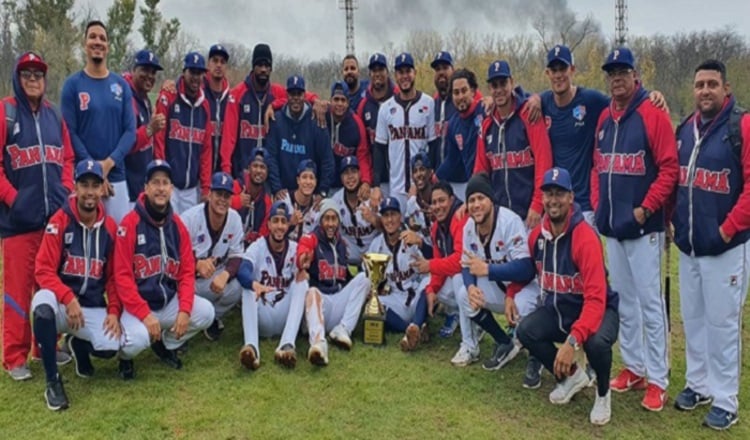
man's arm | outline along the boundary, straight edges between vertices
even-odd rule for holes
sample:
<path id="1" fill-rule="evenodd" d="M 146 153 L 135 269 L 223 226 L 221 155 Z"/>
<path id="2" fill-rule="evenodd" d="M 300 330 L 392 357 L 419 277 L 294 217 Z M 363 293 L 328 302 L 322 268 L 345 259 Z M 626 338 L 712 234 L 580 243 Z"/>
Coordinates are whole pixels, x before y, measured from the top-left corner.
<path id="1" fill-rule="evenodd" d="M 178 215 L 173 217 L 176 224 L 180 243 L 179 244 L 180 263 L 177 282 L 177 295 L 179 303 L 179 311 L 184 312 L 190 315 L 192 311 L 195 294 L 195 274 L 196 270 L 194 257 L 190 237 L 186 227 Z"/>
<path id="2" fill-rule="evenodd" d="M 750 114 L 745 114 L 742 119 L 740 126 L 743 142 L 741 150 L 741 159 L 743 179 L 744 185 L 737 201 L 720 227 L 720 230 L 731 239 L 736 234 L 750 228 Z"/>
<path id="3" fill-rule="evenodd" d="M 116 233 L 117 227 L 114 221 L 111 217 L 107 217 L 103 226 L 113 241 L 107 259 L 104 276 L 106 277 L 105 287 L 107 294 L 107 313 L 117 316 L 120 316 L 123 308 L 117 292 L 117 284 L 114 275 L 114 241 L 116 238 Z"/>
<path id="4" fill-rule="evenodd" d="M 213 137 L 213 125 L 209 119 L 206 124 L 205 131 L 200 153 L 200 171 L 199 176 L 201 192 L 202 195 L 208 195 L 211 180 L 212 170 Z M 204 101 L 204 106 L 207 114 L 210 118 L 210 108 L 207 102 Z"/>
<path id="5" fill-rule="evenodd" d="M 67 216 L 62 210 L 58 210 L 50 219 L 45 229 L 35 261 L 35 280 L 40 289 L 48 289 L 53 292 L 59 302 L 66 305 L 70 303 L 75 297 L 73 290 L 62 282 L 58 272 L 62 258 L 63 236 L 68 223 Z"/>
<path id="6" fill-rule="evenodd" d="M 578 319 L 572 324 L 570 333 L 581 344 L 585 343 L 588 338 L 598 331 L 605 313 L 607 296 L 607 284 L 602 246 L 599 237 L 593 229 L 587 225 L 582 223 L 575 228 L 572 233 L 572 251 L 573 263 L 578 269 L 583 281 L 583 307 Z"/>
<path id="7" fill-rule="evenodd" d="M 122 115 L 121 120 L 122 128 L 122 132 L 114 150 L 109 157 L 117 164 L 122 164 L 125 157 L 131 150 L 136 139 L 136 125 L 134 112 L 132 104 L 133 97 L 131 89 L 123 79 L 120 83 L 123 89 L 122 105 Z"/>
<path id="8" fill-rule="evenodd" d="M 74 189 L 74 182 L 75 154 L 72 145 L 71 140 L 65 121 L 61 121 L 62 133 L 63 162 L 62 173 L 62 185 L 72 193 Z"/>
<path id="9" fill-rule="evenodd" d="M 135 251 L 136 227 L 138 219 L 135 215 L 125 217 L 116 231 L 114 265 L 114 276 L 117 287 L 117 294 L 125 310 L 132 314 L 141 321 L 147 317 L 151 312 L 147 303 L 139 294 L 135 278 L 133 263 L 133 259 Z"/>
<path id="10" fill-rule="evenodd" d="M 231 90 L 227 102 L 225 109 L 224 120 L 222 126 L 222 131 L 220 153 L 221 167 L 222 171 L 231 174 L 232 172 L 232 166 L 231 161 L 237 141 L 237 137 L 239 122 L 239 101 L 245 88 L 240 85 Z M 232 176 L 239 179 L 242 176 Z"/>
<path id="11" fill-rule="evenodd" d="M 679 175 L 679 167 L 676 144 L 676 140 L 669 115 L 665 111 L 657 109 L 649 102 L 644 104 L 644 115 L 647 119 L 646 127 L 648 140 L 657 170 L 657 176 L 655 180 L 650 186 L 641 206 L 654 212 L 664 207 L 675 188 Z"/>
<path id="12" fill-rule="evenodd" d="M 356 154 L 360 166 L 361 176 L 361 181 L 372 186 L 373 182 L 373 176 L 372 164 L 369 140 L 363 123 L 359 116 L 357 114 L 353 114 L 352 116 L 358 129 L 359 135 L 359 143 L 357 147 Z"/>
<path id="13" fill-rule="evenodd" d="M 536 122 L 530 122 L 528 112 L 522 112 L 520 117 L 524 124 L 529 142 L 534 158 L 535 165 L 534 180 L 534 187 L 530 209 L 534 210 L 538 214 L 543 214 L 542 195 L 541 186 L 543 182 L 544 173 L 551 168 L 553 163 L 552 156 L 551 145 L 546 127 L 543 118 L 536 119 Z"/>
<path id="14" fill-rule="evenodd" d="M 165 150 L 170 128 L 169 113 L 169 109 L 171 101 L 169 92 L 163 90 L 160 94 L 157 100 L 156 110 L 155 114 L 163 114 L 166 120 L 166 127 L 158 133 L 154 134 L 153 138 L 154 150 L 154 158 L 157 159 L 166 160 L 166 152 Z"/>
<path id="15" fill-rule="evenodd" d="M 280 135 L 279 131 L 280 117 L 275 121 L 270 121 L 269 130 L 267 137 L 266 147 L 268 154 L 266 158 L 266 162 L 268 170 L 268 183 L 270 186 L 272 193 L 275 194 L 282 189 L 282 185 L 279 166 L 280 152 Z"/>

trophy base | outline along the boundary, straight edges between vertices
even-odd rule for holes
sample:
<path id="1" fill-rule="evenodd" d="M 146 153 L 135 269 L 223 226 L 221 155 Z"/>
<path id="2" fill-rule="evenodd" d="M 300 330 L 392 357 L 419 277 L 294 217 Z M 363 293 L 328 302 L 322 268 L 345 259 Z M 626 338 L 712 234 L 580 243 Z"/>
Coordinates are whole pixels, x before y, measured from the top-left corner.
<path id="1" fill-rule="evenodd" d="M 363 319 L 364 327 L 364 344 L 373 345 L 385 345 L 385 324 L 384 317 L 376 316 L 368 316 Z"/>

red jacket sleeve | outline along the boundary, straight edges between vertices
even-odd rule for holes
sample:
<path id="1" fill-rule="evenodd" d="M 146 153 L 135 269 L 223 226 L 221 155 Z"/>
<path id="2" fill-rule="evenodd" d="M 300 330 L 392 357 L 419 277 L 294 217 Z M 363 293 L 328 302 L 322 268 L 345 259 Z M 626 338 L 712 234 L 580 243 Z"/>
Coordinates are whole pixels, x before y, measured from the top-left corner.
<path id="1" fill-rule="evenodd" d="M 177 283 L 177 295 L 179 303 L 179 311 L 191 314 L 193 307 L 195 292 L 195 260 L 192 248 L 191 240 L 187 229 L 181 219 L 176 215 L 172 217 L 176 224 L 178 230 L 180 242 L 180 264 Z"/>
<path id="2" fill-rule="evenodd" d="M 360 167 L 361 181 L 372 185 L 372 163 L 371 159 L 370 146 L 365 128 L 361 118 L 357 114 L 353 114 L 353 118 L 358 128 L 360 139 L 357 147 L 356 154 Z"/>
<path id="3" fill-rule="evenodd" d="M 678 161 L 675 135 L 669 115 L 665 110 L 657 109 L 648 99 L 639 107 L 639 111 L 644 119 L 648 140 L 658 172 L 656 179 L 651 185 L 641 205 L 653 212 L 660 209 L 666 205 L 670 196 L 674 192 L 679 176 L 679 165 Z"/>
<path id="4" fill-rule="evenodd" d="M 200 156 L 200 165 L 199 182 L 201 189 L 201 194 L 206 195 L 208 194 L 211 180 L 212 170 L 213 135 L 213 125 L 210 120 L 211 111 L 208 102 L 204 100 L 203 106 L 208 116 L 208 119 L 205 128 L 204 136 Z"/>
<path id="5" fill-rule="evenodd" d="M 17 190 L 8 179 L 5 170 L 4 160 L 0 160 L 0 200 L 9 207 L 13 204 L 17 194 Z M 5 107 L 4 103 L 6 99 L 0 100 L 0 143 L 5 146 L 7 138 L 7 132 L 5 120 Z"/>
<path id="6" fill-rule="evenodd" d="M 607 291 L 607 284 L 602 245 L 599 237 L 593 228 L 582 222 L 574 230 L 572 234 L 572 255 L 573 261 L 583 279 L 583 306 L 578 319 L 572 324 L 570 334 L 574 336 L 579 343 L 584 344 L 590 336 L 597 332 L 601 324 L 606 307 Z"/>
<path id="7" fill-rule="evenodd" d="M 437 293 L 447 277 L 455 275 L 461 272 L 461 258 L 463 251 L 463 229 L 468 219 L 468 215 L 464 215 L 460 220 L 454 215 L 451 221 L 450 228 L 450 232 L 453 239 L 453 251 L 450 255 L 444 256 L 440 256 L 436 246 L 433 247 L 433 251 L 438 257 L 430 260 L 429 265 L 431 277 L 429 286 L 433 288 L 433 293 Z M 437 224 L 436 222 L 431 226 L 435 232 L 431 232 L 433 244 L 437 242 L 436 238 Z M 432 283 L 435 279 L 435 284 Z"/>
<path id="8" fill-rule="evenodd" d="M 271 83 L 270 91 L 274 98 L 271 104 L 274 111 L 281 109 L 287 102 L 287 93 L 285 88 L 281 84 L 275 83 Z"/>
<path id="9" fill-rule="evenodd" d="M 40 289 L 47 289 L 53 292 L 60 303 L 67 305 L 75 298 L 75 294 L 70 287 L 63 283 L 59 276 L 58 270 L 62 259 L 63 237 L 64 231 L 68 224 L 68 216 L 60 209 L 51 217 L 44 232 L 39 249 L 36 256 L 35 267 L 35 280 Z"/>
<path id="10" fill-rule="evenodd" d="M 432 271 L 432 262 L 436 259 L 440 259 L 443 257 L 438 246 L 434 245 L 437 241 L 437 229 L 438 225 L 436 220 L 430 227 L 430 235 L 433 246 L 433 258 L 430 262 L 430 281 L 424 291 L 428 294 L 436 294 L 442 287 L 445 281 L 445 275 L 434 273 Z"/>
<path id="11" fill-rule="evenodd" d="M 115 239 L 114 272 L 114 277 L 117 288 L 117 295 L 124 309 L 142 321 L 151 313 L 151 311 L 146 301 L 140 296 L 136 282 L 133 265 L 133 261 L 135 249 L 136 233 L 136 227 L 139 220 L 138 215 L 135 211 L 131 211 L 131 213 L 125 216 L 117 230 Z"/>
<path id="12" fill-rule="evenodd" d="M 157 100 L 156 109 L 156 114 L 163 114 L 166 119 L 166 125 L 165 129 L 154 135 L 153 139 L 154 147 L 154 158 L 159 159 L 166 160 L 165 153 L 165 147 L 167 138 L 170 128 L 169 113 L 169 109 L 171 102 L 171 95 L 166 91 L 162 90 Z"/>
<path id="13" fill-rule="evenodd" d="M 529 122 L 528 112 L 522 110 L 520 117 L 524 124 L 529 142 L 534 158 L 535 166 L 534 189 L 530 208 L 539 214 L 543 214 L 542 192 L 540 188 L 543 182 L 544 173 L 552 167 L 553 162 L 552 157 L 551 146 L 546 125 L 543 118 L 539 118 L 536 122 Z M 525 109 L 528 104 L 524 104 Z"/>
<path id="14" fill-rule="evenodd" d="M 297 247 L 296 262 L 298 268 L 301 269 L 300 260 L 301 256 L 305 254 L 313 254 L 314 250 L 317 245 L 317 237 L 313 234 L 305 234 L 300 239 Z"/>
<path id="15" fill-rule="evenodd" d="M 474 174 L 485 172 L 489 174 L 492 172 L 492 168 L 489 159 L 487 155 L 484 137 L 492 123 L 492 118 L 485 118 L 482 122 L 482 128 L 477 138 L 477 143 L 474 170 Z"/>
<path id="16" fill-rule="evenodd" d="M 239 102 L 246 89 L 246 84 L 242 82 L 230 91 L 227 101 L 224 116 L 224 120 L 222 124 L 222 134 L 220 150 L 221 171 L 231 174 L 232 170 L 231 160 L 237 141 L 237 137 L 239 122 Z"/>
<path id="17" fill-rule="evenodd" d="M 736 203 L 721 226 L 724 233 L 732 237 L 736 234 L 750 228 L 750 115 L 746 114 L 741 121 L 740 128 L 743 141 L 741 152 L 741 157 L 744 187 Z"/>
<path id="18" fill-rule="evenodd" d="M 62 126 L 63 158 L 64 162 L 61 179 L 63 185 L 68 191 L 72 193 L 74 189 L 74 181 L 75 155 L 66 123 L 62 120 Z"/>
<path id="19" fill-rule="evenodd" d="M 600 115 L 597 124 L 595 132 L 596 134 L 595 143 L 593 151 L 592 167 L 590 179 L 590 200 L 592 208 L 595 212 L 597 210 L 599 198 L 599 172 L 598 170 L 599 166 L 600 148 L 598 134 L 601 131 L 604 120 L 609 116 L 609 108 L 605 108 Z"/>
<path id="20" fill-rule="evenodd" d="M 534 246 L 541 232 L 541 224 L 535 227 L 529 234 L 528 241 L 527 240 L 530 255 L 535 264 L 534 265 L 536 271 L 536 264 L 534 260 Z M 521 291 L 526 284 L 522 283 L 515 282 L 511 282 L 507 287 L 506 293 L 506 297 L 513 298 Z"/>
<path id="21" fill-rule="evenodd" d="M 116 316 L 120 316 L 122 312 L 122 306 L 117 291 L 117 284 L 114 275 L 114 244 L 107 258 L 107 262 L 105 270 L 105 274 L 106 280 L 105 287 L 107 294 L 107 299 L 108 303 L 107 308 L 107 313 L 112 314 Z M 108 216 L 105 221 L 104 226 L 107 232 L 115 241 L 116 235 L 117 226 L 114 220 Z"/>
<path id="22" fill-rule="evenodd" d="M 270 231 L 269 232 L 268 224 L 272 202 L 270 197 L 267 193 L 264 197 L 265 208 L 265 212 L 259 230 L 259 236 L 264 237 L 268 235 Z"/>
<path id="23" fill-rule="evenodd" d="M 305 101 L 312 105 L 314 104 L 317 99 L 318 101 L 318 95 L 311 91 L 306 91 L 305 94 Z"/>

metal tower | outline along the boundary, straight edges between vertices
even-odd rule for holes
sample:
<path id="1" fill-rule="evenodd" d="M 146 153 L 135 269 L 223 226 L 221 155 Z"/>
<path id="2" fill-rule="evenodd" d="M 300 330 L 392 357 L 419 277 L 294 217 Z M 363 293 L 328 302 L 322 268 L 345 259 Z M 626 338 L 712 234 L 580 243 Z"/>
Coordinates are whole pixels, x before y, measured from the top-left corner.
<path id="1" fill-rule="evenodd" d="M 358 4 L 357 0 L 338 0 L 339 9 L 345 10 L 346 18 L 346 48 L 347 54 L 354 54 L 355 50 L 354 43 L 354 10 L 358 8 Z"/>
<path id="2" fill-rule="evenodd" d="M 616 0 L 615 5 L 615 29 L 616 33 L 615 40 L 617 46 L 622 46 L 626 45 L 628 29 L 627 26 L 627 4 L 626 0 Z"/>

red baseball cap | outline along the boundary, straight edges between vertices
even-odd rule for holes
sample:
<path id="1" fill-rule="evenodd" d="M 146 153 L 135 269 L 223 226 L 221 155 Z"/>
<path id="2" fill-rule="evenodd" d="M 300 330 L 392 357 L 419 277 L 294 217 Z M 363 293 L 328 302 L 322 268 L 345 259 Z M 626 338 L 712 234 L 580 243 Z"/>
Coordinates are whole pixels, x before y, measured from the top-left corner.
<path id="1" fill-rule="evenodd" d="M 33 52 L 26 52 L 19 58 L 16 69 L 18 71 L 29 68 L 36 68 L 47 74 L 48 66 L 41 56 Z"/>

